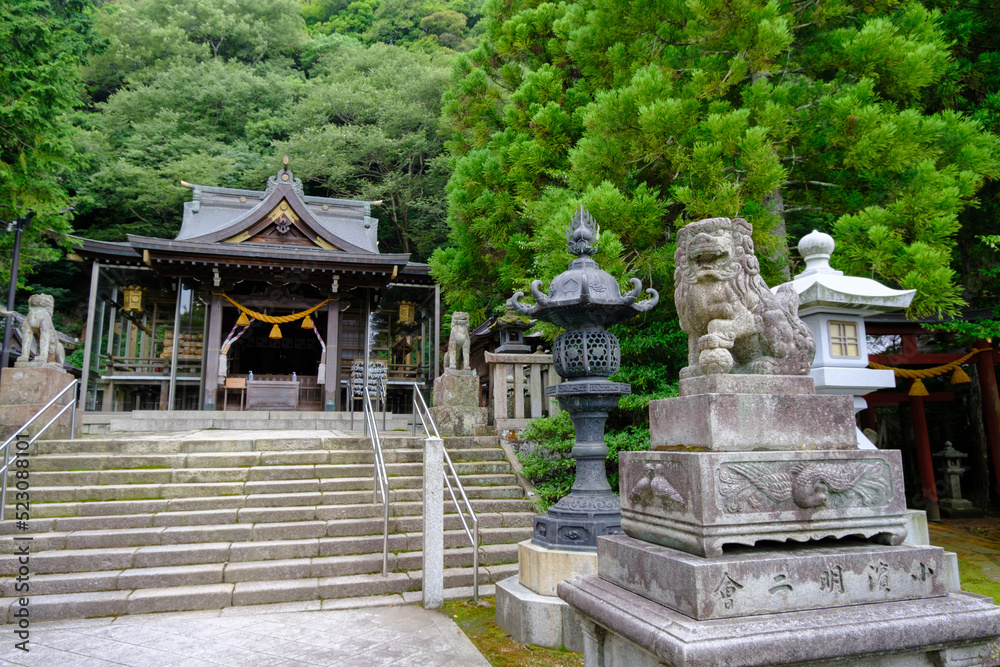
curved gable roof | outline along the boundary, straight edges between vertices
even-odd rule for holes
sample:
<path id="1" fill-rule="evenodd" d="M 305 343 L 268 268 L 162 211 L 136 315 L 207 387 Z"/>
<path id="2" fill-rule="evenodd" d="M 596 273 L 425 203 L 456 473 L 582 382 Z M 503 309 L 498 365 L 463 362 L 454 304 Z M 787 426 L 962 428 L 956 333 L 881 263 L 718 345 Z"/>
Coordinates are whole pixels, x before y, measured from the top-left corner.
<path id="1" fill-rule="evenodd" d="M 175 240 L 203 243 L 243 243 L 270 224 L 279 206 L 285 203 L 297 219 L 295 226 L 318 247 L 338 250 L 354 254 L 378 253 L 372 228 L 377 221 L 364 214 L 372 202 L 308 198 L 328 211 L 332 206 L 325 201 L 334 202 L 334 211 L 322 214 L 322 220 L 311 209 L 302 193 L 301 180 L 293 178 L 286 165 L 270 178 L 265 193 L 185 184 L 195 190 L 195 201 L 185 205 L 184 225 Z M 261 199 L 256 205 L 246 202 L 251 197 Z"/>

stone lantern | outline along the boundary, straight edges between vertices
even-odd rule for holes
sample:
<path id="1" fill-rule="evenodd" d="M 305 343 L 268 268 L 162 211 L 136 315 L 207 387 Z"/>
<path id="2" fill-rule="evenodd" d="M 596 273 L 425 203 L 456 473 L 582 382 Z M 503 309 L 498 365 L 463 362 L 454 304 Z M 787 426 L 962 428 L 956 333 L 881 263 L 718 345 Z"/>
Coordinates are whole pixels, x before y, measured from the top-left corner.
<path id="1" fill-rule="evenodd" d="M 798 314 L 812 332 L 817 345 L 811 371 L 817 394 L 853 395 L 855 414 L 867 407 L 864 395 L 878 389 L 896 386 L 892 370 L 869 369 L 864 317 L 907 308 L 916 290 L 895 290 L 868 278 L 849 276 L 830 267 L 829 260 L 835 246 L 834 239 L 829 235 L 815 230 L 800 240 L 799 249 L 807 268 L 790 283 L 800 298 Z M 859 448 L 868 449 L 875 448 L 863 433 L 857 431 Z"/>
<path id="2" fill-rule="evenodd" d="M 535 517 L 532 544 L 545 548 L 595 552 L 598 535 L 621 534 L 620 502 L 606 481 L 605 460 L 609 450 L 604 441 L 604 425 L 610 410 L 617 406 L 619 397 L 632 391 L 629 384 L 611 382 L 607 378 L 619 370 L 620 348 L 617 338 L 604 327 L 650 309 L 658 302 L 658 293 L 652 289 L 645 290 L 653 297 L 637 303 L 643 287 L 638 279 L 631 279 L 632 290 L 623 296 L 615 279 L 600 268 L 591 256 L 597 252 L 598 228 L 582 204 L 567 230 L 568 251 L 576 256 L 566 271 L 554 278 L 546 295 L 539 290 L 542 281 L 536 280 L 530 285 L 536 304 L 528 306 L 519 302 L 524 293 L 514 293 L 509 302 L 518 312 L 563 327 L 566 331 L 555 339 L 552 350 L 555 370 L 566 382 L 546 388 L 547 395 L 557 397 L 561 408 L 569 412 L 575 428 L 575 443 L 572 453 L 577 463 L 575 481 L 571 492 L 543 514 Z"/>
<path id="3" fill-rule="evenodd" d="M 534 325 L 534 321 L 520 316 L 510 308 L 503 316 L 498 318 L 493 326 L 500 333 L 500 343 L 494 352 L 503 353 L 513 353 L 517 354 L 530 353 L 532 348 L 524 342 L 524 332 Z"/>
<path id="4" fill-rule="evenodd" d="M 939 507 L 942 515 L 952 518 L 977 518 L 983 516 L 983 511 L 975 506 L 968 500 L 962 497 L 960 485 L 960 475 L 968 469 L 962 465 L 962 459 L 969 455 L 955 449 L 950 441 L 946 441 L 943 450 L 933 455 L 934 458 L 944 459 L 944 465 L 938 469 L 944 474 L 946 481 L 945 497 L 939 499 Z"/>

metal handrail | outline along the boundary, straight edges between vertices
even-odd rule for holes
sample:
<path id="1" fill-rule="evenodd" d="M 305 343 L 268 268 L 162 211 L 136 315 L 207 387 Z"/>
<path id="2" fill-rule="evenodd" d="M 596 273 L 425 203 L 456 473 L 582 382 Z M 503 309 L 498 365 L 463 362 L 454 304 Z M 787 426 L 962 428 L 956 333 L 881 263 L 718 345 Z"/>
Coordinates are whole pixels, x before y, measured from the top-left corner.
<path id="1" fill-rule="evenodd" d="M 383 535 L 383 576 L 388 575 L 388 535 L 389 513 L 388 478 L 375 416 L 371 403 L 371 398 L 367 387 L 365 387 L 363 403 L 365 422 L 365 430 L 371 442 L 374 455 L 374 463 L 373 504 L 378 502 L 378 494 L 381 489 L 384 510 Z"/>
<path id="2" fill-rule="evenodd" d="M 479 594 L 479 522 L 446 448 L 442 447 L 443 457 L 446 466 L 444 478 L 448 491 L 455 506 L 464 530 L 473 548 L 473 602 L 478 602 Z M 413 383 L 413 402 L 415 415 L 419 418 L 425 432 L 429 438 L 432 430 L 435 438 L 441 439 L 439 433 L 417 383 Z M 468 523 L 448 475 L 449 470 L 454 479 L 460 495 L 469 515 Z M 416 428 L 416 418 L 413 423 L 414 435 Z"/>
<path id="3" fill-rule="evenodd" d="M 69 409 L 71 409 L 70 440 L 75 439 L 76 421 L 76 407 L 79 400 L 75 389 L 79 384 L 79 380 L 75 379 L 61 390 L 23 425 L 14 431 L 12 435 L 1 445 L 3 465 L 0 470 L 0 521 L 5 520 L 7 503 L 6 498 L 8 470 L 17 457 L 10 458 L 10 444 L 20 437 L 23 432 L 37 419 L 41 416 L 72 388 L 72 399 L 32 437 L 28 439 L 26 447 L 30 447 L 39 437 Z"/>

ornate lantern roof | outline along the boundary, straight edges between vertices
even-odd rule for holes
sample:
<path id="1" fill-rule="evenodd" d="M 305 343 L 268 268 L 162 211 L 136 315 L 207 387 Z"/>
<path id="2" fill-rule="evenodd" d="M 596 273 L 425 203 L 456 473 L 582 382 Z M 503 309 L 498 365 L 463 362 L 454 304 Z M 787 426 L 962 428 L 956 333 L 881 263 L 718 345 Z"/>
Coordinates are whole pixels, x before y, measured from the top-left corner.
<path id="1" fill-rule="evenodd" d="M 598 250 L 597 241 L 599 230 L 591 215 L 581 206 L 573 217 L 566 234 L 568 251 L 577 257 L 569 265 L 567 270 L 553 279 L 547 296 L 540 291 L 541 280 L 534 280 L 530 287 L 536 302 L 535 306 L 528 306 L 517 301 L 525 294 L 517 291 L 508 302 L 521 314 L 550 322 L 569 330 L 598 326 L 604 327 L 653 308 L 658 303 L 658 292 L 652 288 L 645 290 L 652 298 L 637 303 L 642 290 L 641 282 L 635 278 L 629 280 L 634 289 L 623 296 L 615 279 L 599 267 L 592 257 Z"/>

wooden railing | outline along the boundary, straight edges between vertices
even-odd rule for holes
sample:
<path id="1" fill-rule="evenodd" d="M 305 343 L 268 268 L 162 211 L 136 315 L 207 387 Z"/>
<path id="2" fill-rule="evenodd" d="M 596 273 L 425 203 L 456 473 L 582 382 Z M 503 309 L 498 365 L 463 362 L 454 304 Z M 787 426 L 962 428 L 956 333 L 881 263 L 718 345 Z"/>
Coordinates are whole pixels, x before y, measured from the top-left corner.
<path id="1" fill-rule="evenodd" d="M 559 409 L 556 399 L 545 397 L 545 387 L 561 383 L 561 378 L 555 373 L 551 354 L 498 354 L 486 352 L 486 363 L 491 366 L 490 390 L 494 424 L 498 432 L 523 430 L 531 418 L 554 415 Z"/>
<path id="2" fill-rule="evenodd" d="M 170 374 L 171 361 L 169 358 L 151 357 L 126 357 L 101 355 L 105 365 L 102 371 L 102 375 L 119 377 L 161 375 L 168 378 Z M 201 356 L 189 359 L 178 357 L 178 374 L 188 374 L 200 371 Z"/>

